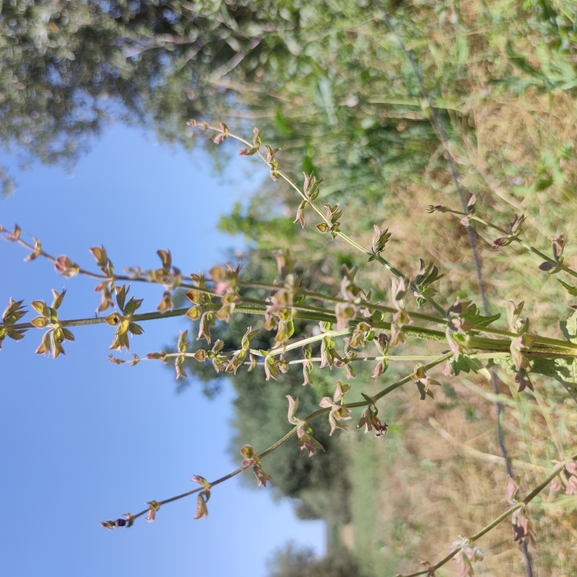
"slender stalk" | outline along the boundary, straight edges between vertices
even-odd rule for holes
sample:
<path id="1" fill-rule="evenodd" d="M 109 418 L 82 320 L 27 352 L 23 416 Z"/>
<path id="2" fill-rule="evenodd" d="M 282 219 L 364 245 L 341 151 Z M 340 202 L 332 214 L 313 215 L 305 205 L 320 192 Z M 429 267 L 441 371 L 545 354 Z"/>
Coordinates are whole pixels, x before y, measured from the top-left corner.
<path id="1" fill-rule="evenodd" d="M 404 384 L 412 380 L 412 376 L 410 375 L 384 389 L 371 399 L 343 404 L 345 408 L 354 408 L 365 407 L 373 404 L 379 399 L 400 387 Z M 266 449 L 257 455 L 256 460 L 260 461 L 284 444 L 297 433 L 300 425 L 296 425 L 290 430 L 284 436 Z M 160 501 L 156 501 L 158 509 L 164 505 L 174 502 L 203 491 L 205 487 L 199 487 L 194 489 Z M 248 465 L 239 467 L 233 471 L 209 483 L 211 488 L 224 482 L 236 476 L 253 465 Z M 332 408 L 328 407 L 319 409 L 299 421 L 306 424 L 320 416 L 329 412 Z M 448 357 L 448 354 L 438 358 L 424 367 L 427 370 L 439 364 Z M 147 508 L 133 515 L 129 514 L 125 515 L 133 521 L 142 516 L 148 513 L 150 509 Z M 114 522 L 103 522 L 102 525 L 109 528 L 114 528 Z M 124 526 L 130 526 L 132 523 Z"/>
<path id="2" fill-rule="evenodd" d="M 299 289 L 299 294 L 309 298 L 322 300 L 327 302 L 340 303 L 348 303 L 347 299 L 327 295 L 320 293 L 303 289 Z M 422 313 L 415 311 L 405 311 L 411 320 L 422 320 L 445 325 L 447 321 L 444 316 L 438 316 Z M 271 290 L 277 290 L 285 287 L 284 285 L 276 283 L 266 283 L 251 281 L 238 281 L 239 286 L 250 288 L 263 288 Z M 397 312 L 396 308 L 376 303 L 372 303 L 364 299 L 359 299 L 359 306 L 369 308 L 370 310 L 383 312 L 393 314 Z"/>
<path id="3" fill-rule="evenodd" d="M 349 362 L 371 362 L 375 361 L 400 362 L 418 362 L 438 359 L 438 355 L 377 355 L 359 356 L 349 359 Z M 495 352 L 491 353 L 484 353 L 475 355 L 475 358 L 488 360 L 501 358 L 502 359 L 510 357 L 508 353 L 502 353 Z M 320 357 L 311 357 L 304 359 L 294 359 L 286 362 L 290 365 L 295 365 L 304 364 L 309 362 L 320 363 L 324 360 Z M 190 358 L 196 358 L 194 353 L 176 353 L 167 353 L 163 355 L 163 360 L 169 358 L 176 358 L 182 356 Z M 274 349 L 271 351 L 267 352 L 267 356 L 272 356 L 282 354 L 282 349 Z M 249 349 L 249 352 L 254 355 L 262 356 L 262 352 L 254 349 Z M 300 348 L 300 344 L 296 343 L 292 348 Z M 256 365 L 264 365 L 264 361 L 258 361 Z M 153 359 L 144 358 L 140 360 L 157 360 Z M 245 362 L 244 365 L 250 366 L 250 362 Z M 225 354 L 231 354 L 228 350 Z"/>
<path id="4" fill-rule="evenodd" d="M 529 357 L 560 358 L 572 358 L 577 356 L 577 344 L 566 341 L 541 337 L 536 337 L 535 343 L 524 351 Z M 461 339 L 463 345 L 474 352 L 481 351 L 506 352 L 510 350 L 511 343 L 510 339 L 491 339 L 479 336 L 467 336 L 463 338 L 457 334 L 455 338 Z M 332 323 L 337 321 L 334 311 L 317 307 L 308 307 L 301 305 L 293 307 L 295 312 L 294 318 Z M 402 330 L 408 336 L 446 343 L 446 336 L 444 332 L 428 328 L 411 325 L 403 325 Z M 156 311 L 130 315 L 131 322 L 142 322 L 187 315 L 189 308 L 181 308 L 163 312 Z M 60 327 L 72 327 L 93 325 L 107 323 L 106 317 L 92 317 L 81 319 L 59 319 L 57 323 Z M 235 312 L 243 314 L 250 314 L 262 316 L 266 314 L 268 303 L 264 302 L 259 303 L 256 299 L 251 299 L 254 303 L 236 305 Z M 288 346 L 292 349 L 323 339 L 321 334 L 317 337 L 309 337 L 302 342 L 292 343 L 283 348 L 273 349 L 275 354 L 281 354 Z M 391 330 L 391 323 L 384 321 L 372 321 L 373 329 Z M 11 325 L 12 329 L 18 330 L 37 329 L 32 323 L 20 323 Z M 505 331 L 490 331 L 499 334 L 503 334 L 510 338 L 515 338 L 519 335 Z M 208 310 L 215 312 L 220 308 L 217 303 L 204 307 Z M 348 330 L 331 333 L 340 336 L 347 334 Z M 359 321 L 352 321 L 350 325 L 355 326 Z"/>
<path id="5" fill-rule="evenodd" d="M 406 279 L 405 275 L 380 255 L 375 254 L 341 231 L 335 231 L 334 234 L 367 257 L 375 260 L 384 266 L 396 277 L 400 279 Z M 331 222 L 319 207 L 309 198 L 305 195 L 303 191 L 290 176 L 280 169 L 275 168 L 275 175 L 283 179 L 295 190 L 302 200 L 306 201 L 325 223 L 330 226 Z M 441 316 L 445 316 L 445 311 L 432 297 L 423 294 L 422 296 Z M 230 132 L 226 132 L 226 136 L 244 144 L 249 148 L 254 147 L 251 143 L 239 136 Z M 210 130 L 218 133 L 225 134 L 222 128 L 212 126 L 207 123 L 200 127 L 204 130 Z M 255 152 L 269 168 L 272 168 L 270 163 L 260 149 Z M 417 286 L 412 282 L 410 282 L 410 288 L 416 293 L 421 294 Z"/>
<path id="6" fill-rule="evenodd" d="M 577 344 L 561 340 L 536 335 L 536 348 L 540 349 L 539 354 L 547 353 L 571 356 L 566 350 L 577 351 Z M 302 304 L 292 307 L 297 317 L 329 322 L 335 322 L 333 310 Z M 113 282 L 145 282 L 155 284 L 163 284 L 162 280 L 153 280 L 144 273 L 139 277 L 120 275 L 108 276 L 79 268 L 79 273 L 92 278 Z M 262 314 L 268 304 L 266 300 L 261 300 L 239 295 L 241 303 L 236 306 L 236 311 L 248 314 Z M 444 334 L 439 331 L 433 332 L 429 329 L 420 328 L 406 325 L 404 329 L 407 334 L 433 340 L 445 340 Z M 150 313 L 132 316 L 135 322 L 185 315 L 186 309 L 177 309 L 161 313 Z M 106 317 L 94 317 L 87 319 L 65 320 L 59 322 L 60 326 L 69 327 L 104 323 Z M 426 321 L 444 325 L 446 321 L 445 316 L 437 316 L 411 311 L 405 311 L 410 319 Z M 502 329 L 491 327 L 473 327 L 473 329 L 490 335 L 503 336 L 511 339 L 518 338 L 518 334 Z M 188 288 L 217 299 L 223 297 L 210 288 L 197 286 L 193 283 L 185 283 L 180 281 L 175 288 Z M 361 299 L 358 305 L 374 311 L 394 314 L 397 309 Z M 271 290 L 279 290 L 285 286 L 277 283 L 261 283 L 238 280 L 239 287 L 265 288 Z M 300 289 L 304 296 L 329 302 L 349 302 L 343 299 Z M 30 323 L 21 323 L 11 326 L 15 329 L 25 329 L 36 328 Z M 34 247 L 19 237 L 16 241 L 29 250 L 34 250 Z M 57 262 L 53 256 L 42 250 L 39 254 L 52 262 Z M 375 324 L 375 328 L 390 329 L 390 323 Z M 503 351 L 504 344 L 493 341 L 492 345 Z M 230 136 L 248 144 L 245 140 L 235 135 Z M 218 308 L 215 303 L 213 310 Z M 254 304 L 252 309 L 248 304 Z M 396 273 L 402 274 L 395 269 Z"/>
<path id="7" fill-rule="evenodd" d="M 457 216 L 467 216 L 471 221 L 476 222 L 487 228 L 492 229 L 511 239 L 511 242 L 514 242 L 520 245 L 528 251 L 542 259 L 546 262 L 552 265 L 557 269 L 577 278 L 577 272 L 564 264 L 560 264 L 546 254 L 531 245 L 518 236 L 513 235 L 508 231 L 481 218 L 475 215 L 444 207 L 444 211 L 448 212 Z"/>
<path id="8" fill-rule="evenodd" d="M 413 375 L 411 374 L 383 389 L 372 397 L 375 402 L 413 379 Z M 422 368 L 425 372 L 447 360 L 452 357 L 452 353 L 447 353 L 423 366 Z"/>
<path id="9" fill-rule="evenodd" d="M 523 499 L 508 509 L 498 517 L 472 536 L 463 540 L 471 543 L 475 542 L 485 535 L 497 526 L 503 521 L 508 518 L 516 511 L 524 507 L 529 503 L 544 489 L 553 481 L 565 467 L 565 462 L 555 468 L 546 479 L 537 486 Z M 463 547 L 459 546 L 434 565 L 427 568 L 407 575 L 399 574 L 395 577 L 416 577 L 422 575 L 431 575 L 455 556 Z M 577 454 L 571 457 L 570 461 L 577 460 Z"/>

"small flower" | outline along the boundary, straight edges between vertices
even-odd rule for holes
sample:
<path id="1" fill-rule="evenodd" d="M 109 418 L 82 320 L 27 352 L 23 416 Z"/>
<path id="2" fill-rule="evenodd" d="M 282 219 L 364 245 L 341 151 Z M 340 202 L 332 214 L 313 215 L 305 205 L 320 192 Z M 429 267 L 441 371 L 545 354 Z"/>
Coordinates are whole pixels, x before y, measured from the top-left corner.
<path id="1" fill-rule="evenodd" d="M 467 539 L 462 539 L 461 541 L 457 541 L 452 544 L 452 550 L 459 548 L 459 552 L 455 555 L 454 560 L 459 566 L 461 570 L 460 577 L 473 577 L 475 574 L 472 563 L 483 560 L 484 556 L 483 552 L 478 547 L 474 546 L 472 542 Z"/>
<path id="2" fill-rule="evenodd" d="M 330 436 L 332 435 L 337 428 L 345 431 L 349 430 L 341 422 L 352 418 L 349 416 L 350 410 L 344 406 L 334 401 L 328 397 L 324 397 L 319 404 L 323 408 L 330 408 L 329 417 L 329 422 L 331 426 Z"/>
<path id="3" fill-rule="evenodd" d="M 424 371 L 423 367 L 416 367 L 412 375 L 413 380 L 415 380 L 418 388 L 421 400 L 425 400 L 426 396 L 433 398 L 435 397 L 430 389 L 430 385 L 435 385 L 440 386 L 440 382 L 435 379 L 430 378 Z"/>
<path id="4" fill-rule="evenodd" d="M 295 425 L 299 425 L 302 421 L 296 417 L 296 411 L 297 411 L 300 399 L 300 395 L 294 400 L 291 395 L 285 395 L 289 403 L 288 416 L 288 423 Z"/>
<path id="5" fill-rule="evenodd" d="M 263 470 L 259 463 L 253 466 L 253 471 L 257 479 L 258 486 L 266 486 L 266 483 L 272 480 L 272 477 Z"/>
<path id="6" fill-rule="evenodd" d="M 160 507 L 160 503 L 158 503 L 158 502 L 154 500 L 146 503 L 149 505 L 149 510 L 146 519 L 149 523 L 155 520 L 156 514 Z"/>
<path id="7" fill-rule="evenodd" d="M 512 518 L 512 526 L 514 533 L 514 540 L 517 541 L 522 542 L 528 537 L 534 540 L 535 534 L 531 522 L 527 517 L 524 512 L 524 507 L 514 512 Z"/>
<path id="8" fill-rule="evenodd" d="M 312 457 L 317 449 L 325 451 L 324 446 L 311 436 L 312 431 L 310 428 L 306 427 L 306 423 L 302 422 L 297 429 L 297 435 L 298 439 L 297 443 L 300 448 L 301 446 L 301 457 L 306 450 L 310 454 L 307 456 Z"/>
<path id="9" fill-rule="evenodd" d="M 357 428 L 365 426 L 365 434 L 374 429 L 374 433 L 377 438 L 387 432 L 388 427 L 386 423 L 382 423 L 377 416 L 379 410 L 373 405 L 369 405 L 363 412 L 359 421 Z"/>
<path id="10" fill-rule="evenodd" d="M 194 519 L 199 519 L 203 517 L 208 517 L 208 512 L 207 503 L 210 498 L 211 492 L 211 484 L 203 477 L 199 475 L 192 475 L 191 480 L 197 483 L 203 487 L 203 489 L 199 494 L 197 498 L 197 507 L 196 514 Z"/>
<path id="11" fill-rule="evenodd" d="M 245 467 L 253 466 L 253 471 L 257 479 L 258 486 L 266 486 L 266 483 L 272 480 L 272 477 L 263 470 L 260 464 L 260 459 L 253 447 L 249 445 L 244 445 L 240 451 L 241 454 L 244 458 L 242 462 L 242 466 Z"/>
<path id="12" fill-rule="evenodd" d="M 520 486 L 520 478 L 517 474 L 516 478 L 508 477 L 506 494 L 508 502 L 513 506 L 517 501 L 517 496 Z"/>
<path id="13" fill-rule="evenodd" d="M 61 256 L 56 259 L 54 263 L 56 272 L 59 274 L 69 278 L 76 276 L 79 273 L 80 269 L 79 265 L 73 263 L 69 257 L 65 256 Z"/>
<path id="14" fill-rule="evenodd" d="M 203 517 L 208 518 L 208 513 L 207 502 L 210 497 L 210 492 L 206 493 L 203 491 L 198 495 L 197 500 L 197 506 L 196 513 L 194 517 L 195 520 Z"/>

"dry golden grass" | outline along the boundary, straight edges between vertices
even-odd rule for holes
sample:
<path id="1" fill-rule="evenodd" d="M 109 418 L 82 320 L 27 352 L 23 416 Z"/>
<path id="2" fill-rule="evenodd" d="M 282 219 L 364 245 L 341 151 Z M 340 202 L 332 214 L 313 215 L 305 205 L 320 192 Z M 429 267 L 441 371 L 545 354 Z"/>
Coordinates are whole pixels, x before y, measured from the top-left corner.
<path id="1" fill-rule="evenodd" d="M 377 515 L 372 537 L 382 550 L 396 551 L 399 572 L 410 573 L 419 569 L 421 561 L 437 562 L 447 554 L 453 542 L 476 533 L 509 507 L 506 497 L 507 475 L 496 440 L 495 407 L 463 384 L 453 381 L 459 400 L 438 392 L 434 401 L 419 402 L 417 392 L 409 386 L 395 398 L 395 438 L 351 440 L 351 451 L 360 450 L 359 443 L 374 443 L 377 459 L 375 473 L 379 485 L 375 488 Z M 513 386 L 501 386 L 515 408 L 506 408 L 504 421 L 505 441 L 514 472 L 521 476 L 521 494 L 525 494 L 549 473 L 553 459 L 565 459 L 577 450 L 575 439 L 576 415 L 571 419 L 572 403 L 546 401 L 555 398 L 554 387 L 538 383 L 538 400 L 519 400 Z M 530 552 L 538 573 L 557 577 L 573 575 L 577 566 L 577 524 L 574 513 L 577 502 L 574 497 L 552 495 L 548 489 L 527 508 L 536 534 L 536 540 L 530 544 Z M 510 521 L 506 520 L 478 542 L 485 555 L 484 561 L 475 565 L 478 574 L 500 576 L 525 574 L 524 563 L 518 543 L 514 542 Z M 459 575 L 458 566 L 452 562 L 439 575 Z M 484 383 L 481 387 L 488 391 L 491 385 Z"/>
<path id="2" fill-rule="evenodd" d="M 549 255 L 552 237 L 563 233 L 568 237 L 565 262 L 577 270 L 577 246 L 574 222 L 577 211 L 577 103 L 574 89 L 541 89 L 538 84 L 520 89 L 523 76 L 507 54 L 507 42 L 538 71 L 543 67 L 535 47 L 554 50 L 521 0 L 471 0 L 459 2 L 403 2 L 407 15 L 399 29 L 440 103 L 449 136 L 448 148 L 456 163 L 464 191 L 477 197 L 477 215 L 504 229 L 518 214 L 528 216 L 522 238 Z M 496 438 L 495 405 L 491 398 L 491 384 L 469 374 L 452 379 L 437 377 L 455 388 L 455 397 L 438 391 L 435 400 L 419 401 L 417 391 L 409 385 L 383 401 L 392 430 L 389 435 L 377 440 L 350 435 L 352 481 L 356 485 L 354 537 L 366 572 L 382 577 L 391 573 L 391 566 L 408 573 L 418 570 L 421 559 L 434 562 L 443 557 L 459 535 L 472 535 L 509 507 L 506 500 L 507 474 Z M 441 213 L 427 214 L 427 206 L 440 204 L 461 211 L 460 201 L 448 170 L 445 147 L 424 138 L 421 152 L 429 160 L 421 173 L 395 176 L 367 160 L 374 178 L 368 194 L 342 194 L 344 213 L 341 229 L 365 246 L 371 246 L 372 224 L 388 227 L 393 234 L 384 254 L 396 267 L 414 277 L 419 266 L 418 259 L 433 260 L 445 275 L 439 284 L 438 301 L 446 306 L 460 296 L 481 303 L 467 234 L 458 217 Z M 577 453 L 577 410 L 558 383 L 535 375 L 535 393 L 518 394 L 510 375 L 502 374 L 501 392 L 507 397 L 503 420 L 506 447 L 515 473 L 521 475 L 521 496 L 545 478 L 555 463 Z M 570 315 L 572 301 L 553 278 L 539 270 L 540 259 L 514 244 L 495 252 L 491 243 L 502 234 L 475 224 L 483 267 L 482 271 L 492 312 L 504 312 L 507 300 L 523 301 L 533 328 L 541 334 L 560 337 L 558 322 Z M 577 497 L 551 495 L 546 489 L 528 508 L 537 538 L 529 547 L 538 575 L 557 577 L 577 576 Z M 370 116 L 401 133 L 427 113 L 411 104 L 396 106 L 390 103 L 404 93 L 414 96 L 415 83 L 401 53 L 388 52 L 386 63 L 377 51 L 361 55 L 364 67 L 383 71 L 372 83 L 355 87 L 359 97 L 359 122 Z M 477 567 L 478 574 L 499 576 L 526 575 L 519 544 L 515 542 L 508 520 L 478 543 L 487 556 Z M 342 244 L 318 241 L 313 225 L 285 245 L 297 255 L 307 253 L 320 265 L 356 253 Z M 381 48 L 395 44 L 376 17 L 351 32 L 351 47 L 364 40 Z M 359 272 L 359 284 L 386 294 L 390 289 L 390 276 L 374 262 Z M 337 146 L 328 144 L 314 160 L 324 170 L 325 185 L 339 189 L 331 177 Z M 331 55 L 319 55 L 321 69 L 332 70 Z M 456 564 L 451 563 L 437 575 L 458 575 Z M 338 288 L 327 273 L 326 288 Z M 348 139 L 335 128 L 330 137 Z M 552 6 L 571 6 L 563 0 L 554 1 Z M 379 384 L 395 379 L 387 372 Z M 333 202 L 329 193 L 322 201 Z"/>
<path id="3" fill-rule="evenodd" d="M 565 252 L 566 263 L 577 269 L 574 217 L 577 211 L 577 162 L 572 143 L 577 142 L 577 110 L 574 92 L 557 90 L 544 93 L 532 87 L 517 94 L 489 83 L 497 68 L 504 66 L 506 36 L 501 37 L 480 18 L 482 2 L 458 3 L 470 56 L 459 82 L 451 84 L 444 96 L 460 102 L 460 113 L 451 113 L 452 131 L 450 150 L 458 164 L 464 189 L 478 197 L 478 215 L 505 229 L 516 213 L 528 215 L 524 238 L 549 255 L 551 238 L 564 232 L 570 241 Z M 394 552 L 399 560 L 398 572 L 412 573 L 424 558 L 433 563 L 445 556 L 453 540 L 474 534 L 509 507 L 506 498 L 507 474 L 496 438 L 495 404 L 475 391 L 473 384 L 490 393 L 491 383 L 464 375 L 450 380 L 457 393 L 457 400 L 438 392 L 435 401 L 418 402 L 418 393 L 410 387 L 397 395 L 393 421 L 400 430 L 394 442 L 386 438 L 377 440 L 378 517 L 373 536 L 381 551 Z M 387 248 L 387 257 L 403 270 L 415 269 L 415 255 L 437 261 L 447 276 L 441 282 L 442 294 L 477 295 L 471 257 L 464 228 L 451 214 L 426 214 L 427 204 L 442 204 L 460 210 L 458 196 L 446 170 L 439 169 L 437 159 L 445 152 L 435 150 L 424 179 L 405 183 L 392 190 L 382 201 L 371 206 L 376 221 L 391 227 L 394 240 Z M 536 375 L 536 394 L 519 395 L 510 375 L 503 374 L 501 388 L 510 400 L 502 418 L 506 446 L 515 473 L 521 476 L 521 494 L 525 494 L 548 475 L 556 460 L 565 460 L 577 452 L 577 411 L 558 383 Z M 568 317 L 570 300 L 554 279 L 538 270 L 540 259 L 513 245 L 495 253 L 490 244 L 500 233 L 478 228 L 484 275 L 493 312 L 503 309 L 506 300 L 527 301 L 526 312 L 539 333 L 559 336 L 558 320 Z M 558 577 L 577 575 L 577 497 L 553 494 L 547 489 L 527 509 L 537 536 L 529 548 L 537 574 Z M 486 559 L 476 566 L 478 574 L 495 576 L 526 575 L 519 544 L 515 542 L 509 520 L 480 540 Z M 452 57 L 455 27 L 432 24 L 432 13 L 420 6 L 418 15 L 429 22 L 430 39 L 436 46 L 435 64 L 440 74 Z M 541 38 L 515 36 L 515 49 L 529 51 Z M 519 2 L 490 2 L 490 7 L 514 14 L 519 12 Z M 388 283 L 377 270 L 366 275 L 383 290 Z M 438 575 L 459 575 L 456 563 L 450 563 Z M 503 30 L 510 24 L 513 36 L 522 26 L 510 19 L 503 23 Z M 534 183 L 551 175 L 551 183 L 540 190 Z M 528 63 L 539 69 L 539 59 L 528 56 Z"/>

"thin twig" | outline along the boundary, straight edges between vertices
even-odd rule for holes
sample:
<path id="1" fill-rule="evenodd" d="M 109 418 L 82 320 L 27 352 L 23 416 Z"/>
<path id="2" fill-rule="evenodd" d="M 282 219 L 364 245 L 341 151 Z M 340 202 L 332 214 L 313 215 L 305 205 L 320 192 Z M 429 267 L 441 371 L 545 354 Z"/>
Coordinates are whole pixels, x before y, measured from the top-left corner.
<path id="1" fill-rule="evenodd" d="M 255 456 L 254 461 L 258 462 L 277 449 L 297 433 L 299 428 L 320 416 L 329 412 L 331 407 L 318 409 L 303 419 L 275 443 L 262 452 Z M 377 401 L 413 379 L 412 373 L 383 389 L 371 398 L 361 401 L 345 403 L 341 406 L 346 409 L 366 407 L 370 405 L 374 405 Z M 148 513 L 151 508 L 149 507 L 133 515 L 129 513 L 125 514 L 128 521 L 121 519 L 116 521 L 105 521 L 100 524 L 109 530 L 121 526 L 129 528 L 136 519 Z M 155 504 L 154 508 L 157 510 L 163 505 L 177 501 L 205 490 L 206 486 L 197 488 L 160 501 L 149 501 Z M 211 488 L 224 482 L 236 476 L 251 466 L 252 464 L 244 465 L 206 485 Z M 425 372 L 440 364 L 449 358 L 452 353 L 448 353 L 439 357 L 422 367 Z"/>

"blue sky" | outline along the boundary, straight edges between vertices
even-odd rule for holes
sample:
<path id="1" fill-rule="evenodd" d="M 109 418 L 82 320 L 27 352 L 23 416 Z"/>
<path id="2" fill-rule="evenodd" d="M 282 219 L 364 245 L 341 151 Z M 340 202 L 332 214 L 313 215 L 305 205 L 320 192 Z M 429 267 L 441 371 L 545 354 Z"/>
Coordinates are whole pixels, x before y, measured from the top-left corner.
<path id="1" fill-rule="evenodd" d="M 141 519 L 129 530 L 106 531 L 98 522 L 143 509 L 146 501 L 163 499 L 194 488 L 190 478 L 194 473 L 212 480 L 239 466 L 226 452 L 231 432 L 233 394 L 229 387 L 215 401 L 208 401 L 195 386 L 177 396 L 173 376 L 160 363 L 146 362 L 134 367 L 112 365 L 107 359 L 114 329 L 105 325 L 75 329 L 76 343 L 65 342 L 66 355 L 55 360 L 34 354 L 42 331 L 29 331 L 22 341 L 5 340 L 0 355 L 2 395 L 0 491 L 3 503 L 1 574 L 15 576 L 157 575 L 219 577 L 225 575 L 264 577 L 266 557 L 289 540 L 324 553 L 325 530 L 323 522 L 299 522 L 294 516 L 290 502 L 273 503 L 269 489 L 249 490 L 234 479 L 214 489 L 209 505 L 209 519 L 194 521 L 195 497 L 162 507 L 154 524 Z M 210 269 L 236 241 L 215 231 L 218 219 L 235 201 L 248 198 L 260 176 L 249 178 L 254 166 L 246 159 L 234 160 L 222 179 L 211 175 L 211 161 L 200 151 L 191 159 L 186 153 L 160 145 L 140 132 L 117 124 L 93 145 L 92 152 L 80 160 L 72 173 L 37 165 L 22 173 L 14 156 L 4 156 L 1 161 L 17 179 L 15 196 L 0 202 L 0 223 L 9 229 L 18 222 L 27 241 L 39 237 L 46 251 L 56 256 L 65 255 L 86 268 L 97 269 L 88 248 L 104 245 L 117 270 L 136 265 L 146 268 L 159 267 L 158 248 L 171 249 L 174 264 L 187 273 Z M 52 302 L 51 289 L 69 291 L 59 312 L 62 319 L 92 316 L 100 301 L 92 280 L 81 278 L 66 279 L 54 272 L 53 265 L 42 259 L 24 264 L 26 253 L 21 246 L 0 242 L 0 308 L 6 307 L 9 298 Z M 187 325 L 180 319 L 144 324 L 145 334 L 131 340 L 131 350 L 141 355 L 163 348 Z M 134 295 L 145 299 L 141 311 L 155 310 L 163 289 L 139 285 L 132 288 Z"/>

